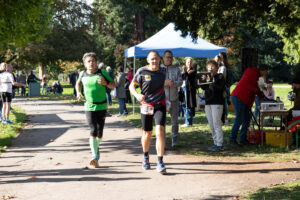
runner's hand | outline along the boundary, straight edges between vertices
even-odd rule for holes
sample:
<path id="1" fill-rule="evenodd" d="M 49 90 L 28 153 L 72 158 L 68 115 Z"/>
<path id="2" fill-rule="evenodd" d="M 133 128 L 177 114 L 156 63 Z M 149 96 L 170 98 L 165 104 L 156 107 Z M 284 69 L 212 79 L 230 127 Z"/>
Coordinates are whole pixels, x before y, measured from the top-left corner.
<path id="1" fill-rule="evenodd" d="M 78 94 L 77 95 L 77 100 L 80 101 L 84 99 L 83 95 L 80 93 Z"/>
<path id="2" fill-rule="evenodd" d="M 98 79 L 98 83 L 103 85 L 106 86 L 107 86 L 107 82 L 106 81 L 103 77 L 99 77 Z"/>
<path id="3" fill-rule="evenodd" d="M 144 95 L 140 94 L 138 94 L 137 99 L 137 100 L 141 102 L 144 101 L 145 97 Z"/>

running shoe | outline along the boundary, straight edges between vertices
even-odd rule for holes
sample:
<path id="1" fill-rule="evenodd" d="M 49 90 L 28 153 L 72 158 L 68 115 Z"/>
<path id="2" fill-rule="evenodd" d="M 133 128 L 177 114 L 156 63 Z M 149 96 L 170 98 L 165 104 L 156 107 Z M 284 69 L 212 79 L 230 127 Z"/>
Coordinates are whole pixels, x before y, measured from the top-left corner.
<path id="1" fill-rule="evenodd" d="M 94 160 L 91 160 L 89 164 L 94 167 L 97 168 L 99 167 L 99 164 L 97 160 L 93 159 Z"/>
<path id="2" fill-rule="evenodd" d="M 163 162 L 158 162 L 157 167 L 157 172 L 161 173 L 162 174 L 166 174 L 166 169 Z"/>
<path id="3" fill-rule="evenodd" d="M 145 170 L 149 170 L 150 168 L 150 166 L 149 157 L 144 157 L 143 163 L 142 164 L 142 168 Z"/>
<path id="4" fill-rule="evenodd" d="M 218 146 L 214 145 L 209 147 L 208 148 L 209 151 L 214 151 L 214 149 Z"/>
<path id="5" fill-rule="evenodd" d="M 9 120 L 6 120 L 6 123 L 13 124 L 13 122 Z"/>

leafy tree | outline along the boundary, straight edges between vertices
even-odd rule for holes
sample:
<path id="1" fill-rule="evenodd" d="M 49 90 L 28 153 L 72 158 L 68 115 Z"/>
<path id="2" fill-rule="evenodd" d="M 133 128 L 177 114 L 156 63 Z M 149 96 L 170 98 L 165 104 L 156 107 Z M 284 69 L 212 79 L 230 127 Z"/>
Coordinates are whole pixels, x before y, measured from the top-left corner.
<path id="1" fill-rule="evenodd" d="M 50 28 L 52 12 L 51 6 L 52 2 L 51 0 L 42 0 L 44 1 L 36 0 L 0 0 L 0 6 L 1 10 L 0 15 L 0 52 L 2 55 L 0 58 L 3 62 L 7 49 L 15 50 L 15 47 L 19 47 L 26 44 L 30 41 L 34 41 L 41 40 L 45 34 L 49 32 Z"/>
<path id="2" fill-rule="evenodd" d="M 130 46 L 140 42 L 151 36 L 163 26 L 163 25 L 153 13 L 149 7 L 126 0 L 99 0 L 94 2 L 94 9 L 96 9 L 96 18 L 93 33 L 97 38 L 98 51 L 97 53 L 105 64 L 113 66 L 117 66 L 122 65 L 124 58 L 124 50 Z"/>
<path id="3" fill-rule="evenodd" d="M 19 48 L 17 52 L 19 60 L 24 62 L 43 66 L 42 70 L 47 69 L 48 73 L 53 72 L 51 76 L 57 75 L 64 70 L 62 68 L 62 63 L 66 61 L 77 61 L 81 62 L 82 56 L 85 52 L 94 51 L 96 50 L 95 40 L 93 36 L 89 33 L 89 29 L 92 25 L 93 15 L 93 9 L 83 2 L 68 0 L 56 0 L 53 6 L 54 13 L 53 18 L 53 23 L 51 32 L 45 36 L 45 40 L 41 42 L 32 42 L 21 48 Z"/>
<path id="4" fill-rule="evenodd" d="M 200 0 L 196 1 L 192 0 L 187 0 L 183 1 L 179 0 L 133 0 L 136 2 L 142 2 L 147 4 L 153 8 L 154 12 L 167 22 L 172 21 L 176 23 L 176 28 L 181 29 L 185 35 L 189 30 L 194 38 L 199 34 L 201 37 L 215 41 L 220 41 L 224 44 L 227 38 L 232 36 L 236 37 L 236 28 L 241 25 L 245 25 L 251 29 L 260 24 L 262 20 L 266 20 L 268 24 L 274 27 L 274 31 L 280 35 L 283 39 L 284 45 L 284 52 L 292 57 L 286 58 L 290 62 L 298 63 L 300 60 L 300 17 L 300 1 L 290 0 L 267 0 L 261 1 L 247 0 L 243 1 L 229 0 L 225 1 L 221 0 L 208 0 L 210 1 Z"/>

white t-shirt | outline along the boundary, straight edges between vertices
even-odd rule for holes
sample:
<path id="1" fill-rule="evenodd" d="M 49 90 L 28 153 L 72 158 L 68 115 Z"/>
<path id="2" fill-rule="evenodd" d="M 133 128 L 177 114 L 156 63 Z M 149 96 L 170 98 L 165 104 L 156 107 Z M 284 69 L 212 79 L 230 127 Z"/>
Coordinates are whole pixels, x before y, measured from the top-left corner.
<path id="1" fill-rule="evenodd" d="M 14 80 L 14 78 L 12 74 L 13 73 L 7 72 L 2 72 L 4 73 L 0 73 L 0 90 L 1 92 L 5 92 L 12 93 L 12 84 Z"/>

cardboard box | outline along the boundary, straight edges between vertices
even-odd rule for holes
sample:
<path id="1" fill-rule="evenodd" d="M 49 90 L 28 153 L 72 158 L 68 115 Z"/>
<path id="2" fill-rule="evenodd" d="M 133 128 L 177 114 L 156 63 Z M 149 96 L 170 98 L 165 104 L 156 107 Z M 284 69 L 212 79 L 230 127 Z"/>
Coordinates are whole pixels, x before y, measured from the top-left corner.
<path id="1" fill-rule="evenodd" d="M 283 132 L 265 132 L 265 137 L 267 146 L 268 145 L 275 146 L 279 146 L 284 147 L 285 145 L 285 133 Z M 289 133 L 287 133 L 287 144 L 290 145 L 291 139 L 291 137 Z"/>

